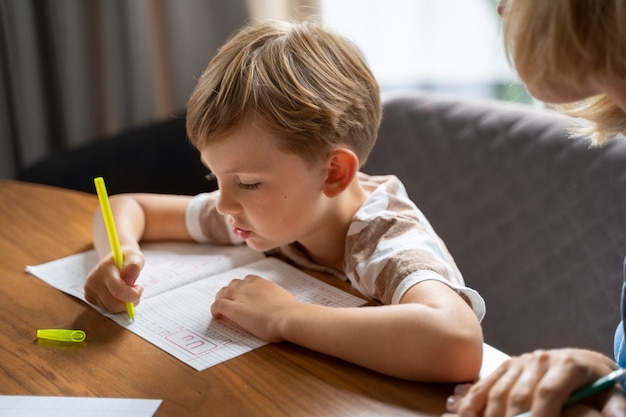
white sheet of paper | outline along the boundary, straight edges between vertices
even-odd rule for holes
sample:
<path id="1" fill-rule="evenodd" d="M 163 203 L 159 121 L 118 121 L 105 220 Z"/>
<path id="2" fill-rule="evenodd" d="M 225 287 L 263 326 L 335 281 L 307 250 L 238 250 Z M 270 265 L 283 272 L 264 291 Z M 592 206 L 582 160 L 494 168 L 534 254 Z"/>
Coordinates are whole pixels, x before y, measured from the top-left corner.
<path id="1" fill-rule="evenodd" d="M 0 396 L 0 417 L 8 416 L 31 417 L 82 417 L 86 416 L 93 417 L 152 417 L 161 404 L 161 400 L 145 399 L 126 399 L 104 398 L 71 397 L 23 396 Z"/>
<path id="2" fill-rule="evenodd" d="M 94 307 L 103 314 L 197 370 L 202 370 L 267 344 L 235 325 L 225 320 L 216 320 L 211 317 L 210 308 L 217 292 L 235 278 L 243 278 L 249 274 L 256 274 L 277 283 L 289 291 L 301 301 L 335 307 L 351 307 L 366 304 L 364 300 L 324 283 L 277 259 L 268 257 L 245 246 L 216 246 L 191 243 L 150 243 L 142 246 L 146 261 L 144 268 L 137 282 L 145 287 L 141 302 L 135 310 L 135 323 L 129 323 L 126 314 L 111 314 L 98 307 Z M 97 261 L 97 256 L 93 250 L 35 266 L 27 266 L 26 271 L 60 290 L 85 301 L 83 288 L 84 280 Z"/>

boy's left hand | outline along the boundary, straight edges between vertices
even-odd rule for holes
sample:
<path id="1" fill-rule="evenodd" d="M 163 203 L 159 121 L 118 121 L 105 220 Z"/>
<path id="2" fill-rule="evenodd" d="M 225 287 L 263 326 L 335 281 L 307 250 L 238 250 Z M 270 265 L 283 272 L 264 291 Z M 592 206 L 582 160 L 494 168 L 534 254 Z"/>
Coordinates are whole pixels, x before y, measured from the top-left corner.
<path id="1" fill-rule="evenodd" d="M 229 319 L 261 339 L 271 342 L 281 342 L 285 340 L 281 332 L 281 323 L 283 318 L 287 317 L 290 309 L 297 308 L 301 303 L 289 292 L 277 284 L 255 275 L 249 275 L 242 279 L 235 279 L 217 293 L 216 298 L 211 308 L 212 316 L 217 319 L 224 317 Z"/>

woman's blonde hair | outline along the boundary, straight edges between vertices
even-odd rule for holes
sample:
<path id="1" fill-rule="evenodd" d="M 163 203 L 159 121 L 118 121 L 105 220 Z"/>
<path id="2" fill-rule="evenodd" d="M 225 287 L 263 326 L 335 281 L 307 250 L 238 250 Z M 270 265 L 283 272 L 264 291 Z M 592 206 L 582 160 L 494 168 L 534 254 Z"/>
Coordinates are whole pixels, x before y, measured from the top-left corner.
<path id="1" fill-rule="evenodd" d="M 593 80 L 599 83 L 623 80 L 626 84 L 626 0 L 509 0 L 503 12 L 504 23 L 503 27 L 506 50 L 522 81 L 539 89 L 557 85 L 575 85 L 583 81 Z M 555 106 L 569 115 L 588 120 L 591 124 L 589 131 L 596 143 L 602 143 L 612 136 L 626 133 L 626 113 L 606 95 L 602 94 L 578 102 Z"/>
<path id="2" fill-rule="evenodd" d="M 379 86 L 357 48 L 343 37 L 330 32 L 313 22 L 295 23 L 280 21 L 265 21 L 243 28 L 222 46 L 201 77 L 189 100 L 187 112 L 187 135 L 198 149 L 247 122 L 255 123 L 276 135 L 283 149 L 301 156 L 308 161 L 315 161 L 337 147 L 347 147 L 358 155 L 361 165 L 365 162 L 375 142 L 382 114 Z"/>

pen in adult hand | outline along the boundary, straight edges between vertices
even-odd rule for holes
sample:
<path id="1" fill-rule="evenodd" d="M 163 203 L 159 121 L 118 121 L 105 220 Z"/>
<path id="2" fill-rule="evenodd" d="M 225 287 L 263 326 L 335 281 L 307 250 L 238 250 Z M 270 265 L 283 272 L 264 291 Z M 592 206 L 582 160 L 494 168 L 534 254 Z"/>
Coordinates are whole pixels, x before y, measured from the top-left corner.
<path id="1" fill-rule="evenodd" d="M 567 407 L 577 403 L 586 398 L 600 392 L 608 389 L 612 387 L 616 384 L 625 380 L 626 380 L 626 369 L 620 368 L 586 386 L 583 387 L 573 392 L 565 402 L 563 408 Z M 514 417 L 532 417 L 531 411 L 527 411 Z"/>
<path id="2" fill-rule="evenodd" d="M 96 177 L 94 181 L 107 233 L 110 243 L 116 265 L 120 271 L 123 269 L 124 260 L 111 209 L 104 181 L 102 177 Z M 134 321 L 135 315 L 133 303 L 125 302 L 126 309 L 131 322 Z"/>

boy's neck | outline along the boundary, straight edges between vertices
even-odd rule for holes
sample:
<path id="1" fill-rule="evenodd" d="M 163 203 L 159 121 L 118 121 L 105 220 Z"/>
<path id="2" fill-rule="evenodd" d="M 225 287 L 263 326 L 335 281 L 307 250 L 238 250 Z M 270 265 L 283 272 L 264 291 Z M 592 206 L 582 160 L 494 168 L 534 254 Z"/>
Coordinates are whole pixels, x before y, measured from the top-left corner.
<path id="1" fill-rule="evenodd" d="M 300 243 L 312 260 L 317 263 L 337 270 L 343 272 L 344 268 L 345 244 L 347 233 L 354 216 L 366 200 L 367 196 L 356 177 L 349 187 L 343 192 L 332 200 L 319 232 L 312 239 Z"/>

